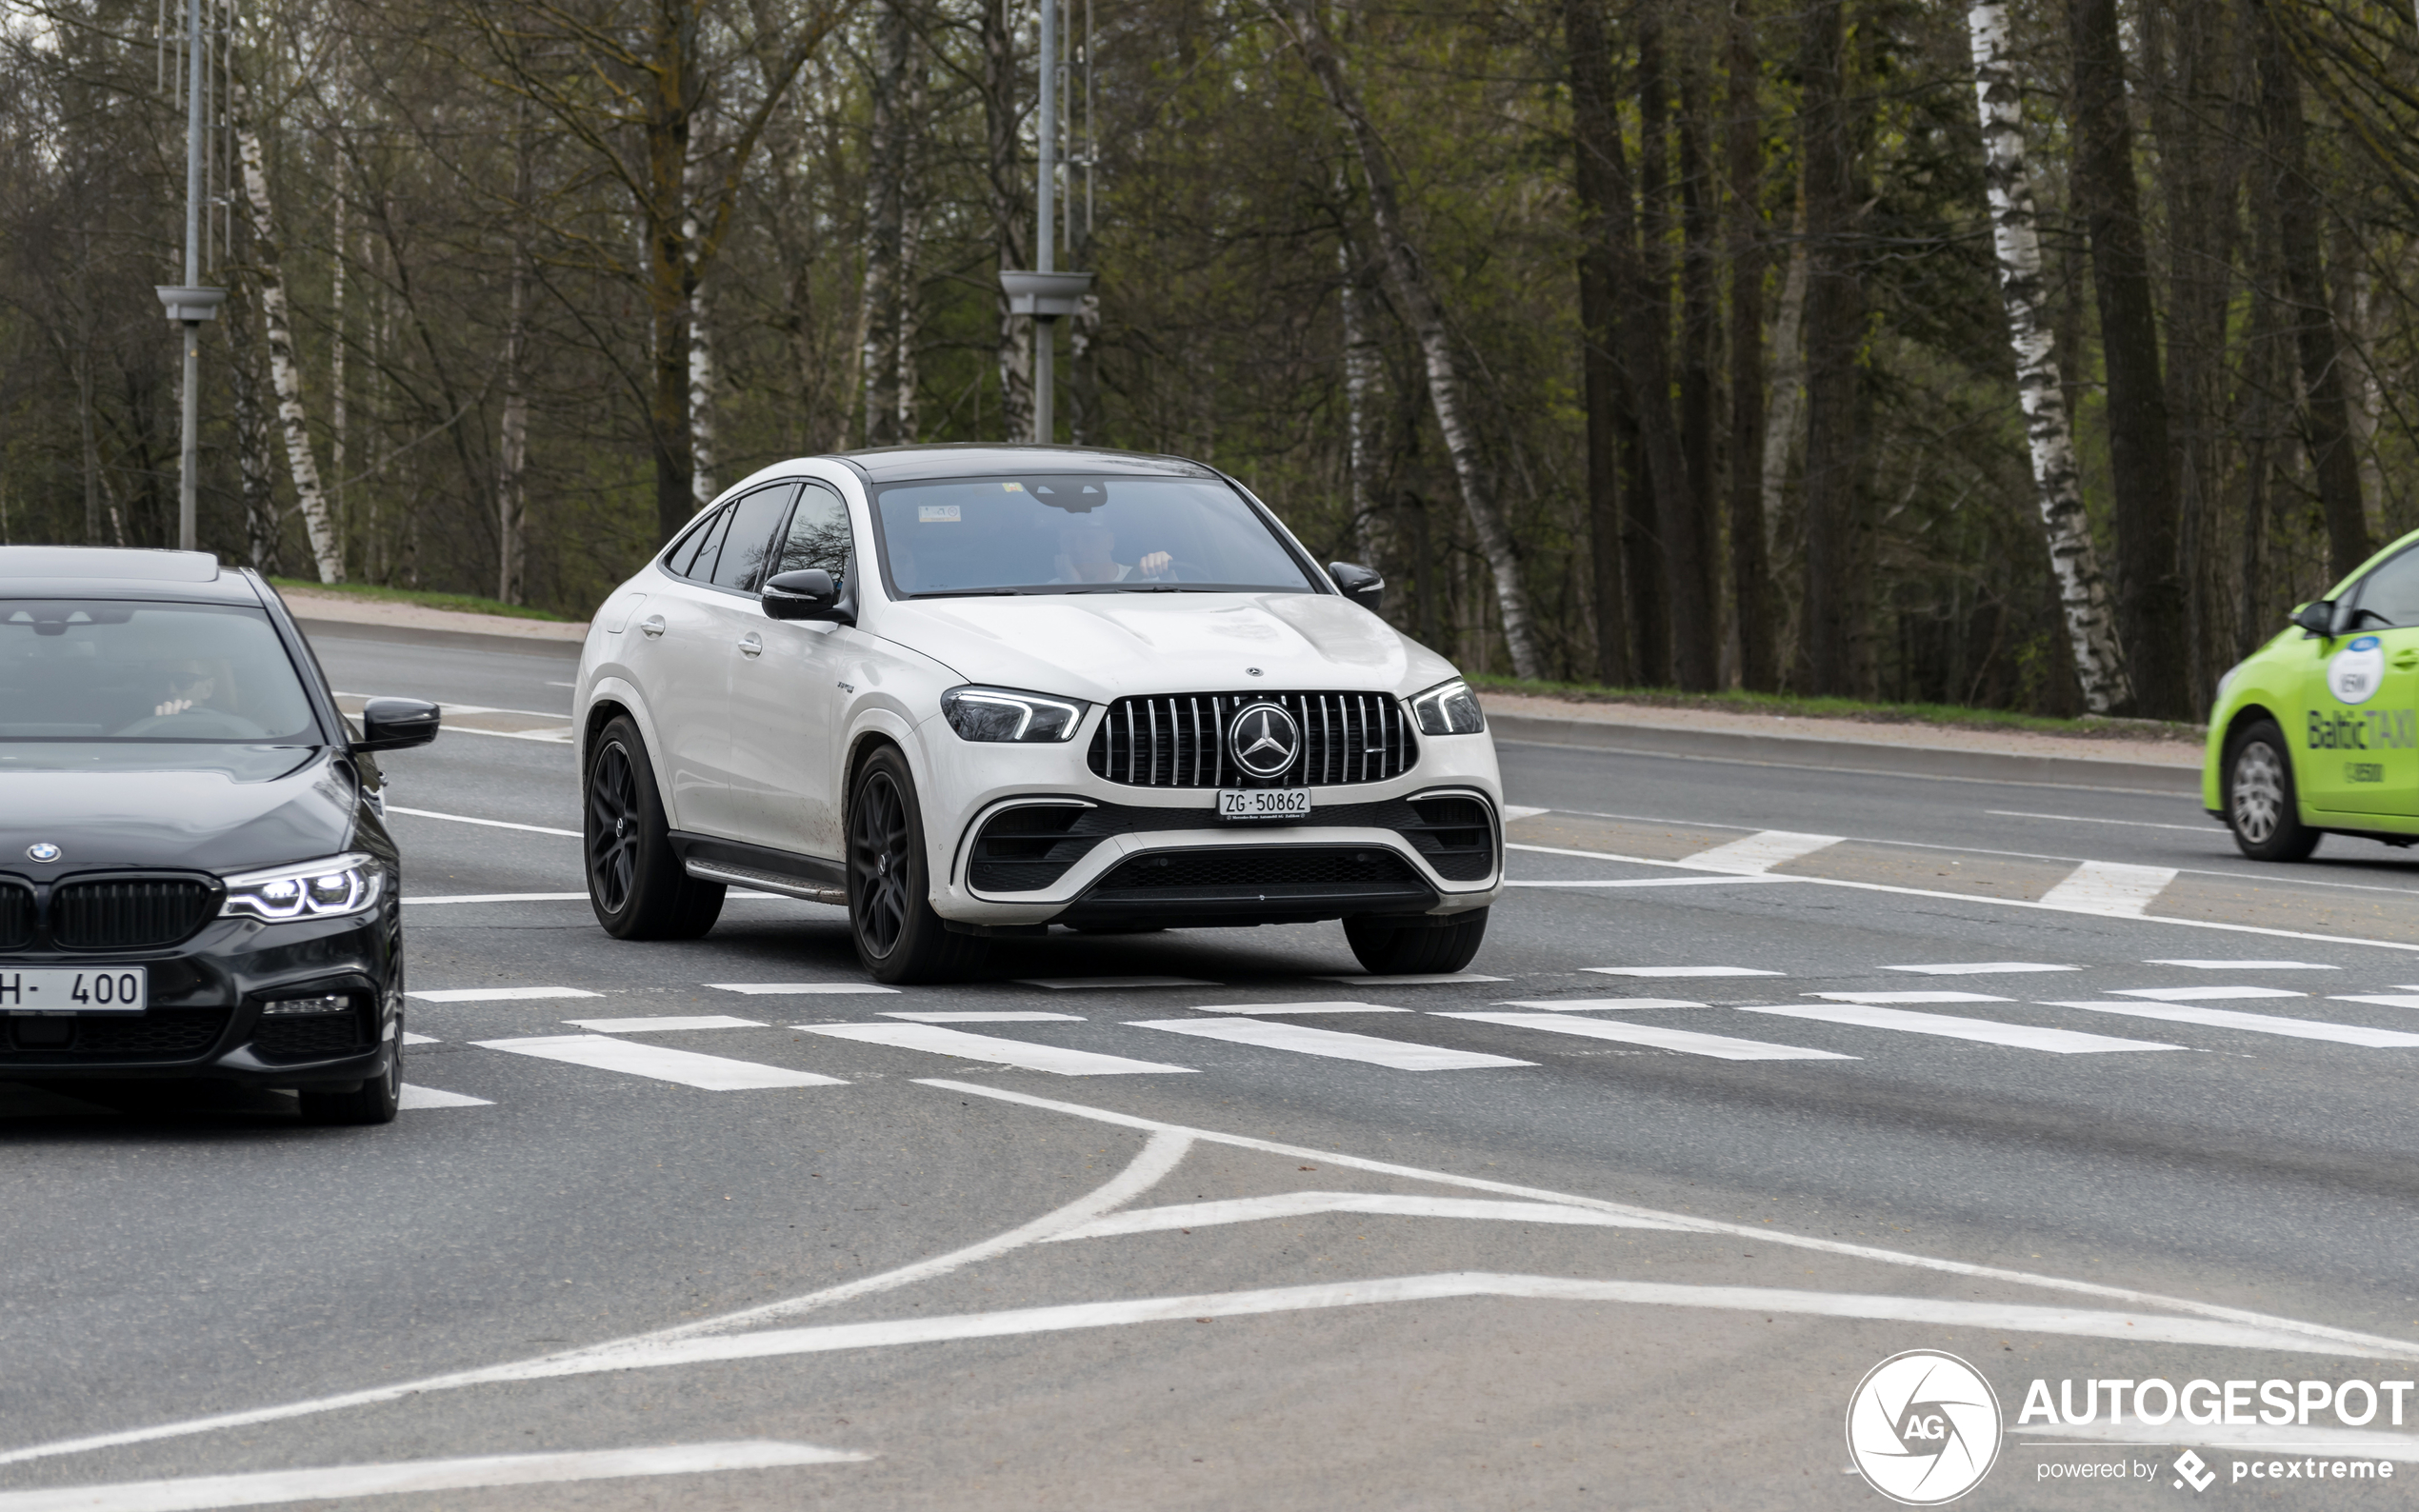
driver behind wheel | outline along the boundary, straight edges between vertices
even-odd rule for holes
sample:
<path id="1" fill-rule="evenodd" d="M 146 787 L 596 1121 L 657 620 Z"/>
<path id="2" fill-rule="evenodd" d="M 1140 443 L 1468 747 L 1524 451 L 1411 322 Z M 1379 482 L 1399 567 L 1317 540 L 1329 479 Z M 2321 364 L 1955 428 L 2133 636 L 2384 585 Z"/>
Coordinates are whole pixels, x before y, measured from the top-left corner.
<path id="1" fill-rule="evenodd" d="M 1159 582 L 1171 576 L 1172 556 L 1165 550 L 1150 552 L 1131 565 L 1115 561 L 1115 534 L 1108 526 L 1084 519 L 1062 526 L 1058 532 L 1060 551 L 1055 560 L 1057 575 L 1050 581 L 1054 585 L 1122 582 L 1133 578 Z"/>
<path id="2" fill-rule="evenodd" d="M 168 693 L 152 709 L 152 717 L 170 717 L 199 706 L 214 706 L 223 679 L 210 664 L 197 660 L 167 664 L 162 670 L 162 681 Z"/>

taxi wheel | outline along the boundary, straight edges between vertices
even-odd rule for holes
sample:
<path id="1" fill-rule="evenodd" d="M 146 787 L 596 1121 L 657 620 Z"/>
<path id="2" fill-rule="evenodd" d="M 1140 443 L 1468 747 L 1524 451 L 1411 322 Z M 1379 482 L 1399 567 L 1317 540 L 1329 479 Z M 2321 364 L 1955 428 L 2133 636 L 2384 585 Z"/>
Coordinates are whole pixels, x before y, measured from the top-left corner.
<path id="1" fill-rule="evenodd" d="M 2224 770 L 2226 819 L 2240 850 L 2251 860 L 2290 862 L 2306 859 L 2317 848 L 2322 833 L 2300 824 L 2288 746 L 2282 731 L 2273 721 L 2261 721 L 2247 727 L 2229 743 Z"/>
<path id="2" fill-rule="evenodd" d="M 885 746 L 869 756 L 850 789 L 848 823 L 849 905 L 852 937 L 862 965 L 878 983 L 894 984 L 947 982 L 966 976 L 981 965 L 990 948 L 987 938 L 950 932 L 930 905 L 920 809 L 909 766 L 896 749 Z"/>

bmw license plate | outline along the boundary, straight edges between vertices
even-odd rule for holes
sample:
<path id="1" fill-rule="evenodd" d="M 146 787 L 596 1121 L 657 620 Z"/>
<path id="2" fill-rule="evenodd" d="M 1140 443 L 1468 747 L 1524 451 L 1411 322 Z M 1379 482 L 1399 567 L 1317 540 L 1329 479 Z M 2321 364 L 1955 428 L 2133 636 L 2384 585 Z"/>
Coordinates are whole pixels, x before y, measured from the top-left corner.
<path id="1" fill-rule="evenodd" d="M 0 1013 L 99 1013 L 140 1014 L 147 1010 L 148 968 L 137 965 L 70 969 L 0 969 Z"/>
<path id="2" fill-rule="evenodd" d="M 1307 817 L 1313 807 L 1309 788 L 1283 788 L 1228 789 L 1218 792 L 1217 814 L 1223 820 L 1276 820 Z"/>

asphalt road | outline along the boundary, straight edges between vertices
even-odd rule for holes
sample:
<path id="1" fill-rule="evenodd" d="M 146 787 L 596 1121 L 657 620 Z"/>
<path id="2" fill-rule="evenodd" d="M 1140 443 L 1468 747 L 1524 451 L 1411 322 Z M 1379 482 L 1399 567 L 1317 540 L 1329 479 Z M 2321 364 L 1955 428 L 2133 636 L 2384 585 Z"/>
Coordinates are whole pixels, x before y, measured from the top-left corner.
<path id="1" fill-rule="evenodd" d="M 982 983 L 881 993 L 857 970 L 836 908 L 734 897 L 710 937 L 688 945 L 610 941 L 579 892 L 567 660 L 330 638 L 318 649 L 337 687 L 470 706 L 432 748 L 391 756 L 393 825 L 406 848 L 413 1106 L 382 1130 L 303 1129 L 282 1101 L 78 1099 L 0 1088 L 0 1509 L 345 1502 L 389 1507 L 1861 1507 L 1889 1505 L 1851 1462 L 1843 1422 L 1861 1377 L 1901 1350 L 1950 1351 L 1989 1380 L 2007 1425 L 1972 1506 L 2099 1506 L 2198 1496 L 2172 1462 L 2191 1447 L 2226 1495 L 2319 1506 L 2403 1501 L 2419 1471 L 2419 1423 L 2332 1412 L 2333 1385 L 2419 1377 L 2419 1179 L 2408 1089 L 2419 1041 L 2419 865 L 2377 844 L 2334 841 L 2305 867 L 2253 867 L 2189 801 L 2136 794 L 1836 773 L 1505 745 L 1516 880 L 1468 978 L 1364 983 L 1334 925 L 1005 944 Z M 2020 1418 L 2032 1382 L 2323 1383 L 2307 1422 L 2155 1425 Z"/>

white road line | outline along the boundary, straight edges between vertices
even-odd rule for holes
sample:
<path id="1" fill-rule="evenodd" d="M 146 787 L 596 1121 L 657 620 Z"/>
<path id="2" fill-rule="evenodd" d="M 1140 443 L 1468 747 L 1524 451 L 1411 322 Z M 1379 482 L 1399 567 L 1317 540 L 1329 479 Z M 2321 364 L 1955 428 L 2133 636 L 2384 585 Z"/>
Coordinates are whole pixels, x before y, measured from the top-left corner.
<path id="1" fill-rule="evenodd" d="M 1829 1001 L 1854 1004 L 1881 1004 L 2003 1003 L 2012 1001 L 2009 997 L 1950 990 L 1901 990 L 1897 991 L 1830 991 L 1807 993 L 1802 995 Z"/>
<path id="2" fill-rule="evenodd" d="M 1550 887 L 1603 888 L 1714 886 L 1784 883 L 1801 880 L 1796 878 L 1757 874 L 1740 874 L 1728 876 L 1673 878 L 1666 877 L 1639 879 L 1518 880 L 1506 879 L 1504 885 L 1511 887 Z"/>
<path id="3" fill-rule="evenodd" d="M 0 1512 L 186 1512 L 365 1497 L 864 1462 L 873 1456 L 764 1440 L 601 1451 L 498 1456 L 329 1467 L 0 1493 Z"/>
<path id="4" fill-rule="evenodd" d="M 2301 998 L 2309 994 L 2285 989 L 2247 985 L 2214 985 L 2196 987 L 2172 987 L 2131 989 L 2113 989 L 2116 996 L 2171 1002 L 2272 998 Z"/>
<path id="5" fill-rule="evenodd" d="M 404 1111 L 493 1105 L 492 1101 L 417 1085 L 406 1083 L 401 1086 L 397 1106 Z"/>
<path id="6" fill-rule="evenodd" d="M 2196 826 L 2035 813 L 2017 811 L 1985 810 L 1986 814 L 1996 817 L 2012 817 L 2070 823 L 2084 823 L 2132 827 L 2150 827 L 2214 835 L 2225 834 L 2224 826 L 2213 823 Z"/>
<path id="7" fill-rule="evenodd" d="M 2085 1010 L 2380 1048 L 2419 1047 L 2419 1034 L 2377 1028 L 2169 1003 L 2061 1002 L 2051 1005 Z"/>
<path id="8" fill-rule="evenodd" d="M 1443 1013 L 1439 1016 L 1643 1045 L 1649 1047 L 1731 1061 L 1816 1060 L 1857 1060 L 1855 1056 L 1661 1026 L 1545 1013 L 1507 1013 L 1477 1011 Z"/>
<path id="9" fill-rule="evenodd" d="M 474 1002 L 598 998 L 603 995 L 588 990 L 557 985 L 523 986 L 408 991 L 406 997 L 432 1003 L 468 1003 Z"/>
<path id="10" fill-rule="evenodd" d="M 1194 1068 L 965 1032 L 925 1023 L 793 1025 L 805 1032 L 1069 1076 L 1152 1074 L 1191 1074 Z"/>
<path id="11" fill-rule="evenodd" d="M 2177 869 L 2086 861 L 2038 901 L 2052 907 L 2127 918 L 2144 918 L 2146 909 L 2179 874 Z"/>
<path id="12" fill-rule="evenodd" d="M 435 1037 L 410 1032 L 406 1032 L 402 1037 L 401 1043 L 407 1045 L 443 1043 Z"/>
<path id="13" fill-rule="evenodd" d="M 1196 1020 L 1130 1021 L 1130 1025 L 1271 1049 L 1356 1062 L 1413 1072 L 1533 1066 L 1533 1062 L 1302 1025 L 1245 1018 Z"/>
<path id="14" fill-rule="evenodd" d="M 474 1042 L 484 1047 L 716 1091 L 848 1084 L 838 1078 L 597 1035 L 526 1038 Z"/>
<path id="15" fill-rule="evenodd" d="M 1049 1243 L 1217 1226 L 1232 1224 L 1338 1213 L 1673 1230 L 1675 1225 L 1558 1204 L 1342 1191 L 1301 1191 L 1130 1210 L 1110 1214 L 1053 1237 Z"/>
<path id="16" fill-rule="evenodd" d="M 1018 985 L 1059 990 L 1112 989 L 1194 986 L 1214 987 L 1222 984 L 1204 980 L 1173 976 L 1103 976 L 1084 978 L 1016 979 Z"/>
<path id="17" fill-rule="evenodd" d="M 1190 1010 L 1207 1014 L 1270 1015 L 1359 1013 L 1406 1013 L 1413 1010 L 1356 1001 L 1306 1001 L 1268 1004 L 1236 1004 L 1197 1005 Z"/>
<path id="18" fill-rule="evenodd" d="M 2013 974 L 2078 971 L 2084 968 L 2075 965 L 2011 962 L 1958 963 L 1885 965 L 1881 969 L 1896 972 L 1940 976 Z"/>
<path id="19" fill-rule="evenodd" d="M 1502 819 L 1506 824 L 1549 812 L 1551 808 L 1511 805 L 1508 804 L 1502 807 Z"/>
<path id="20" fill-rule="evenodd" d="M 825 982 L 821 983 L 711 983 L 703 985 L 714 989 L 748 995 L 897 995 L 898 988 L 869 983 L 846 982 Z"/>
<path id="21" fill-rule="evenodd" d="M 1728 965 L 1681 965 L 1677 966 L 1604 966 L 1580 968 L 1589 973 L 1646 979 L 1721 978 L 1729 977 L 1778 977 L 1786 974 L 1778 971 Z"/>
<path id="22" fill-rule="evenodd" d="M 1083 1022 L 1082 1016 L 1042 1011 L 956 1011 L 935 1010 L 882 1010 L 883 1017 L 921 1023 L 946 1024 L 954 1023 L 1004 1023 L 1053 1021 L 1062 1022 Z"/>
<path id="23" fill-rule="evenodd" d="M 722 1015 L 694 1015 L 583 1019 L 564 1021 L 571 1025 L 598 1033 L 644 1033 L 768 1026 L 761 1022 Z"/>
<path id="24" fill-rule="evenodd" d="M 2145 964 L 2168 965 L 2210 971 L 2221 970 L 2250 971 L 2263 970 L 2341 970 L 2337 965 L 2292 961 L 2268 960 L 2242 961 L 2197 959 L 2166 959 L 2149 961 Z"/>
<path id="25" fill-rule="evenodd" d="M 1844 837 L 1773 830 L 1765 830 L 1680 859 L 1679 865 L 1691 869 L 1723 871 L 1752 875 L 1765 873 L 1772 867 L 1839 844 Z"/>
<path id="26" fill-rule="evenodd" d="M 470 905 L 526 902 L 588 902 L 589 894 L 585 892 L 526 892 L 420 897 L 405 896 L 399 901 L 406 905 Z"/>
<path id="27" fill-rule="evenodd" d="M 1558 1012 L 1658 1009 L 1691 1009 L 1708 1007 L 1707 1004 L 1693 1001 L 1647 998 L 1613 998 L 1609 999 L 1514 1000 L 1501 1003 L 1496 1005 Z"/>
<path id="28" fill-rule="evenodd" d="M 1870 1005 L 1775 1005 L 1740 1007 L 1737 1011 L 1769 1014 L 1862 1027 L 1937 1036 L 2064 1054 L 2182 1049 L 2178 1045 L 2116 1038 L 2061 1029 L 1919 1012 Z"/>
<path id="29" fill-rule="evenodd" d="M 1311 980 L 1365 986 L 1385 986 L 1498 983 L 1511 979 L 1467 971 L 1450 973 L 1422 973 L 1392 975 L 1357 975 L 1312 976 Z"/>
<path id="30" fill-rule="evenodd" d="M 2329 1001 L 2343 1001 L 2419 1010 L 2419 994 L 2356 994 L 2352 995 L 2330 995 Z"/>
<path id="31" fill-rule="evenodd" d="M 581 831 L 555 827 L 493 820 L 401 806 L 390 804 L 385 809 L 386 813 L 426 818 L 490 827 L 495 827 L 581 839 Z"/>

